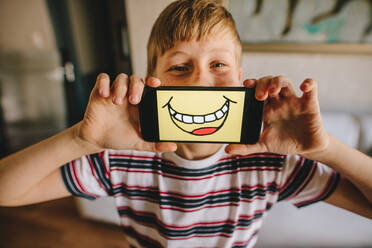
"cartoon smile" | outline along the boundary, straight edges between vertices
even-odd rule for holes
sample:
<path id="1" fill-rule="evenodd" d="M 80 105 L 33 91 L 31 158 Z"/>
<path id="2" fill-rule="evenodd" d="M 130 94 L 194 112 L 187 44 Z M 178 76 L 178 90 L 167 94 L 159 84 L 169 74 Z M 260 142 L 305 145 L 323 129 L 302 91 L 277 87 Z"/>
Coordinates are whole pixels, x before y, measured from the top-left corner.
<path id="1" fill-rule="evenodd" d="M 224 124 L 228 116 L 230 107 L 230 103 L 237 103 L 231 100 L 224 96 L 223 96 L 226 100 L 224 104 L 218 109 L 212 113 L 208 113 L 201 115 L 182 113 L 174 109 L 171 105 L 172 96 L 166 104 L 162 108 L 167 107 L 170 117 L 172 121 L 179 129 L 190 134 L 199 136 L 212 134 L 218 131 Z"/>

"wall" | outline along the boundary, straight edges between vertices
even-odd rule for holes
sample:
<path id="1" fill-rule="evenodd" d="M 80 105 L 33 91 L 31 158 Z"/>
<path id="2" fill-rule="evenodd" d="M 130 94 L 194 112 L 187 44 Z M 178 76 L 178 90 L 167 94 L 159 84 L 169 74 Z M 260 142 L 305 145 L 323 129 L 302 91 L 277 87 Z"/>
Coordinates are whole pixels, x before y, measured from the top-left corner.
<path id="1" fill-rule="evenodd" d="M 35 49 L 51 50 L 56 48 L 52 27 L 47 10 L 45 0 L 19 0 L 15 1 L 3 0 L 0 3 L 0 51 L 19 50 L 25 51 Z"/>
<path id="2" fill-rule="evenodd" d="M 356 55 L 345 55 L 339 54 L 335 55 L 325 54 L 289 54 L 267 53 L 245 53 L 243 56 L 243 78 L 257 78 L 269 75 L 284 75 L 290 78 L 297 88 L 303 80 L 310 77 L 316 80 L 319 86 L 319 99 L 322 110 L 328 111 L 368 112 L 372 114 L 372 99 L 370 96 L 372 92 L 371 70 L 372 66 L 372 56 Z"/>
<path id="3" fill-rule="evenodd" d="M 15 1 L 9 0 L 1 0 L 0 5 L 0 99 L 3 117 L 5 121 L 5 128 L 11 150 L 17 150 L 25 146 L 52 135 L 65 127 L 65 103 L 63 85 L 63 71 L 60 64 L 60 56 L 57 50 L 54 34 L 45 0 L 19 0 Z"/>
<path id="4" fill-rule="evenodd" d="M 157 0 L 155 5 L 153 1 L 147 0 L 125 0 L 128 25 L 129 35 L 131 54 L 131 59 L 133 72 L 140 75 L 144 77 L 146 76 L 147 58 L 147 41 L 149 37 L 151 30 L 153 24 L 160 13 L 168 4 L 172 2 L 171 0 Z"/>

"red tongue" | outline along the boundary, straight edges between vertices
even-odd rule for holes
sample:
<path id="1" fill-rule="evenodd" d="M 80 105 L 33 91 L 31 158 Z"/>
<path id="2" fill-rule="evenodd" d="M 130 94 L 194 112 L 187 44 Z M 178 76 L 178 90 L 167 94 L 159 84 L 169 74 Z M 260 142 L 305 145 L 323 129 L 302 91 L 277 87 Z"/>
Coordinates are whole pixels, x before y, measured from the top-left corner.
<path id="1" fill-rule="evenodd" d="M 205 128 L 201 128 L 193 130 L 192 133 L 195 135 L 205 135 L 214 133 L 217 129 L 217 128 L 212 127 L 209 127 Z"/>

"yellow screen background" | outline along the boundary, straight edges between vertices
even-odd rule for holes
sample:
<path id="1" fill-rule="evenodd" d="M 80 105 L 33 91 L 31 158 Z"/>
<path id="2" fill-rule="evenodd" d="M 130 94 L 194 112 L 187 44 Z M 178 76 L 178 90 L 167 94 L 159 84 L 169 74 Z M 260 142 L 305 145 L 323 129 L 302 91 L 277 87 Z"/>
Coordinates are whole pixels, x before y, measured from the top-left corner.
<path id="1" fill-rule="evenodd" d="M 240 142 L 244 105 L 245 91 L 196 91 L 174 90 L 157 90 L 157 101 L 159 132 L 159 137 L 161 141 L 173 141 L 226 142 Z M 163 108 L 169 101 L 171 97 L 173 97 L 170 103 L 173 109 L 180 113 L 192 115 L 204 115 L 214 112 L 223 106 L 226 101 L 224 96 L 235 102 L 229 102 L 229 108 L 227 118 L 221 128 L 214 133 L 206 135 L 199 136 L 188 133 L 176 126 L 172 120 L 167 106 Z M 189 124 L 196 126 L 199 124 Z"/>

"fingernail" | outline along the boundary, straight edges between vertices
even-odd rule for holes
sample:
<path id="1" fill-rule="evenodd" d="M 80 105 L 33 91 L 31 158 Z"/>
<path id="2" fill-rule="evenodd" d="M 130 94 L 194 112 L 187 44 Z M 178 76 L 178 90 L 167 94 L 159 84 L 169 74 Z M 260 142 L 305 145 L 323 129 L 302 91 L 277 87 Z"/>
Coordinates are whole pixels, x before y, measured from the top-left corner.
<path id="1" fill-rule="evenodd" d="M 108 91 L 105 89 L 100 89 L 99 92 L 101 96 L 107 96 L 108 95 Z"/>
<path id="2" fill-rule="evenodd" d="M 133 103 L 137 103 L 139 101 L 139 97 L 137 96 L 131 96 L 131 102 Z"/>
<path id="3" fill-rule="evenodd" d="M 256 95 L 256 98 L 261 99 L 264 97 L 264 94 L 260 93 Z"/>
<path id="4" fill-rule="evenodd" d="M 115 97 L 114 100 L 115 103 L 117 104 L 121 104 L 123 101 L 123 99 L 119 97 Z"/>

